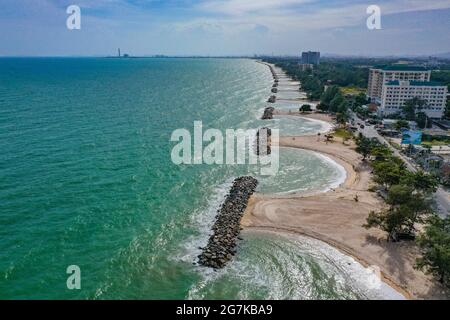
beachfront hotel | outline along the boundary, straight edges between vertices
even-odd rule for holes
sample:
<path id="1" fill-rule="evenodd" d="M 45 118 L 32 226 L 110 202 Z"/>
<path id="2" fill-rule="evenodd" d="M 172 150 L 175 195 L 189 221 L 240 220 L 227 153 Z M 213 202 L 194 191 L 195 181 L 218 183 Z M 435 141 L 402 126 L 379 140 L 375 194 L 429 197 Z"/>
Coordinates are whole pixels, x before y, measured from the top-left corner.
<path id="1" fill-rule="evenodd" d="M 448 91 L 447 87 L 437 82 L 421 81 L 395 80 L 387 83 L 382 86 L 381 105 L 378 110 L 379 116 L 386 116 L 395 113 L 400 112 L 406 101 L 416 97 L 425 100 L 427 103 L 426 107 L 422 110 L 428 117 L 436 119 L 441 119 L 445 111 L 447 91 Z"/>
<path id="2" fill-rule="evenodd" d="M 419 81 L 426 82 L 430 81 L 431 71 L 421 67 L 407 66 L 398 65 L 400 66 L 390 66 L 370 69 L 368 83 L 368 96 L 372 102 L 381 103 L 381 99 L 382 95 L 383 85 L 389 82 L 398 80 L 399 81 Z"/>
<path id="3" fill-rule="evenodd" d="M 302 52 L 301 63 L 301 64 L 308 65 L 316 65 L 320 64 L 320 52 L 316 52 L 308 51 L 306 52 Z"/>

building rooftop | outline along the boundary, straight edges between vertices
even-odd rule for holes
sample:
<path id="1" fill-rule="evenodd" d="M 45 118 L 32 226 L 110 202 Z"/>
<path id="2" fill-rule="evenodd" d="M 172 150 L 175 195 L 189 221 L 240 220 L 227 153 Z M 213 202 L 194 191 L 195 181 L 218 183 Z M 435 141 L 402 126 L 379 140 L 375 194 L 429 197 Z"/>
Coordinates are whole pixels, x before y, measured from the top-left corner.
<path id="1" fill-rule="evenodd" d="M 412 86 L 444 86 L 442 83 L 434 81 L 425 82 L 423 81 L 406 81 L 404 82 L 409 82 L 409 85 Z M 395 81 L 391 81 L 386 84 L 387 85 L 398 86 L 400 85 L 400 81 L 396 80 Z"/>
<path id="2" fill-rule="evenodd" d="M 426 68 L 418 66 L 400 65 L 392 65 L 390 66 L 375 66 L 374 69 L 380 69 L 386 71 L 429 71 Z"/>

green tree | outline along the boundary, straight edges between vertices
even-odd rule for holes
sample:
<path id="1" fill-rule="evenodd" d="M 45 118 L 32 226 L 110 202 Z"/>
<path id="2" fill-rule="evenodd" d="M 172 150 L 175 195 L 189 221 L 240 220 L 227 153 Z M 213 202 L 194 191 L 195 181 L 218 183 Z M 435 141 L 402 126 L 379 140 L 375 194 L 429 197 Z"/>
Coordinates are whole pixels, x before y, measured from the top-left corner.
<path id="1" fill-rule="evenodd" d="M 325 105 L 321 103 L 319 103 L 316 107 L 317 110 L 320 110 L 325 112 L 328 111 L 328 106 Z"/>
<path id="2" fill-rule="evenodd" d="M 415 173 L 408 172 L 402 177 L 401 182 L 403 184 L 412 186 L 415 190 L 424 194 L 430 194 L 436 192 L 439 185 L 439 180 L 434 176 L 430 174 L 426 173 L 422 171 L 419 171 Z"/>
<path id="3" fill-rule="evenodd" d="M 427 128 L 431 128 L 432 126 L 432 122 L 427 116 L 424 112 L 418 112 L 416 118 L 416 120 L 418 127 L 422 129 Z"/>
<path id="4" fill-rule="evenodd" d="M 337 86 L 331 86 L 327 88 L 327 89 L 322 95 L 320 99 L 320 101 L 321 105 L 326 106 L 328 109 L 330 106 L 331 101 L 335 98 L 336 95 L 339 91 L 339 87 Z"/>
<path id="5" fill-rule="evenodd" d="M 421 111 L 426 105 L 428 103 L 424 100 L 419 98 L 419 97 L 415 97 L 411 99 L 406 101 L 405 102 L 403 109 L 403 115 L 404 113 L 406 119 L 411 121 L 415 121 L 416 119 L 416 113 Z"/>
<path id="6" fill-rule="evenodd" d="M 437 277 L 441 283 L 450 286 L 450 217 L 442 219 L 434 215 L 430 220 L 428 225 L 425 228 L 425 232 L 419 236 L 417 241 L 422 251 L 422 256 L 417 259 L 416 268 L 420 269 L 432 274 Z"/>
<path id="7" fill-rule="evenodd" d="M 370 155 L 372 148 L 372 144 L 371 140 L 360 135 L 356 140 L 357 148 L 356 146 L 356 151 L 361 154 L 363 155 L 363 160 L 366 160 L 367 156 Z"/>
<path id="8" fill-rule="evenodd" d="M 349 116 L 347 112 L 338 112 L 336 115 L 336 121 L 340 124 L 344 124 L 349 121 Z"/>
<path id="9" fill-rule="evenodd" d="M 312 110 L 311 106 L 308 104 L 303 104 L 300 108 L 300 110 L 299 111 L 303 113 L 307 112 L 311 112 Z"/>
<path id="10" fill-rule="evenodd" d="M 375 162 L 380 161 L 385 161 L 391 157 L 392 157 L 392 151 L 387 147 L 383 145 L 379 145 L 374 147 L 371 152 L 372 156 L 376 159 L 374 159 Z"/>
<path id="11" fill-rule="evenodd" d="M 415 186 L 400 184 L 398 185 L 394 185 L 389 189 L 388 196 L 386 203 L 392 206 L 390 207 L 402 213 L 403 220 L 402 224 L 403 233 L 414 234 L 416 223 L 424 223 L 423 217 L 428 214 L 432 213 L 430 201 L 426 199 L 424 195 L 416 192 Z"/>
<path id="12" fill-rule="evenodd" d="M 410 129 L 409 122 L 405 120 L 398 120 L 395 124 L 395 129 L 399 131 L 403 129 Z"/>
<path id="13" fill-rule="evenodd" d="M 386 189 L 388 189 L 393 185 L 399 184 L 399 183 L 402 178 L 406 173 L 405 166 L 403 162 L 398 162 L 398 160 L 394 160 L 397 158 L 391 158 L 387 161 L 374 162 L 373 165 L 374 181 L 379 184 L 385 186 Z"/>
<path id="14" fill-rule="evenodd" d="M 331 101 L 329 105 L 330 109 L 330 111 L 334 112 L 338 112 L 338 111 L 341 106 L 345 106 L 346 102 L 345 99 L 339 90 Z"/>
<path id="15" fill-rule="evenodd" d="M 362 225 L 367 229 L 374 228 L 378 228 L 384 231 L 388 234 L 387 241 L 394 241 L 396 240 L 395 236 L 399 229 L 403 220 L 401 213 L 396 210 L 390 209 L 383 210 L 379 212 L 371 211 L 368 216 L 366 220 L 366 224 Z"/>
<path id="16" fill-rule="evenodd" d="M 344 97 L 344 99 L 337 107 L 337 112 L 339 112 L 343 113 L 348 112 L 349 108 L 349 103 Z"/>
<path id="17" fill-rule="evenodd" d="M 367 98 L 365 93 L 361 93 L 357 95 L 354 100 L 356 105 L 359 106 L 361 106 L 367 104 Z"/>
<path id="18" fill-rule="evenodd" d="M 403 185 L 394 185 L 389 190 L 386 202 L 390 205 L 388 209 L 377 212 L 371 212 L 368 217 L 364 226 L 366 228 L 378 228 L 388 233 L 388 241 L 397 241 L 400 234 L 407 234 L 414 237 L 415 231 L 415 225 L 418 223 L 423 223 L 425 216 L 432 213 L 429 201 L 420 194 L 415 193 L 413 186 Z"/>

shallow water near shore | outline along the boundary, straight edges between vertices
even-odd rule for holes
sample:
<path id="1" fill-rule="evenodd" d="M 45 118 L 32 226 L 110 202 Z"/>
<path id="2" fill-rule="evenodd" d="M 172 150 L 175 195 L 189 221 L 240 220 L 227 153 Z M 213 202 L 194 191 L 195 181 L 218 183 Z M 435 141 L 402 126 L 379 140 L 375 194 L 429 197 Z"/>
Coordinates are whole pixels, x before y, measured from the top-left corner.
<path id="1" fill-rule="evenodd" d="M 344 182 L 346 177 L 346 173 L 344 168 L 327 157 L 314 152 L 292 148 L 280 148 L 280 166 L 279 171 L 276 175 L 270 176 L 262 176 L 258 177 L 259 181 L 257 192 L 264 194 L 289 195 L 294 193 L 301 194 L 327 191 L 331 188 L 335 188 Z"/>
<path id="2" fill-rule="evenodd" d="M 366 269 L 352 258 L 341 253 L 336 249 L 320 241 L 298 235 L 281 234 L 268 230 L 247 230 L 243 232 L 244 238 L 240 245 L 240 253 L 229 267 L 216 273 L 210 273 L 194 287 L 189 291 L 189 299 L 206 299 L 214 297 L 225 299 L 231 295 L 239 299 L 299 299 L 303 300 L 324 299 L 389 299 L 404 300 L 403 296 L 376 278 L 370 269 Z"/>
<path id="3" fill-rule="evenodd" d="M 253 119 L 245 123 L 246 127 L 254 128 L 267 127 L 273 129 L 279 129 L 279 137 L 294 136 L 316 135 L 319 132 L 325 132 L 329 131 L 332 127 L 331 125 L 323 121 L 312 119 L 303 118 L 298 116 L 276 116 L 272 119 L 268 120 Z"/>
<path id="4" fill-rule="evenodd" d="M 369 297 L 361 287 L 339 269 L 329 269 L 324 262 L 328 257 L 314 254 L 314 250 L 300 250 L 287 239 L 246 232 L 237 257 L 225 270 L 216 273 L 193 265 L 200 247 L 206 243 L 216 212 L 235 177 L 248 173 L 248 168 L 239 166 L 175 165 L 169 160 L 173 144 L 169 140 L 174 129 L 185 128 L 192 131 L 194 121 L 201 120 L 206 129 L 251 128 L 260 125 L 260 110 L 270 94 L 273 79 L 267 67 L 250 60 L 210 59 L 11 59 L 0 59 L 0 181 L 0 299 L 105 299 L 264 298 L 338 298 Z M 261 178 L 260 191 L 274 193 L 320 190 L 340 180 L 339 167 L 317 155 L 299 150 L 280 150 L 280 176 Z M 284 119 L 277 122 L 286 134 L 309 134 L 321 129 L 321 125 L 298 119 Z M 66 267 L 74 264 L 82 268 L 81 290 L 71 291 L 66 288 Z M 273 291 L 263 285 L 263 281 L 278 283 Z M 329 280 L 332 274 L 341 279 L 338 286 Z M 280 257 L 268 253 L 275 249 L 280 250 Z"/>

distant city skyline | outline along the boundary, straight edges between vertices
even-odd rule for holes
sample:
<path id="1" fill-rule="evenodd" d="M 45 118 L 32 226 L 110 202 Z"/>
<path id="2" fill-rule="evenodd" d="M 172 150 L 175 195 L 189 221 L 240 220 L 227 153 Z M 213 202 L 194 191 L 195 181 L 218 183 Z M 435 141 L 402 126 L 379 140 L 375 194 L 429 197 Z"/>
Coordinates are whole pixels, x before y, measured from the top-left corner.
<path id="1" fill-rule="evenodd" d="M 0 56 L 117 56 L 117 48 L 121 48 L 122 52 L 135 56 L 165 55 L 176 56 L 197 56 L 283 55 L 300 56 L 302 51 L 320 51 L 322 55 L 385 56 L 424 56 L 450 53 L 450 0 L 422 0 L 365 1 L 355 0 L 330 1 L 316 0 L 132 0 L 1 0 L 0 5 Z M 68 15 L 65 11 L 70 4 L 81 7 L 81 30 L 70 30 L 65 26 Z M 365 24 L 369 15 L 365 12 L 369 5 L 378 5 L 381 10 L 381 30 L 369 30 Z"/>

